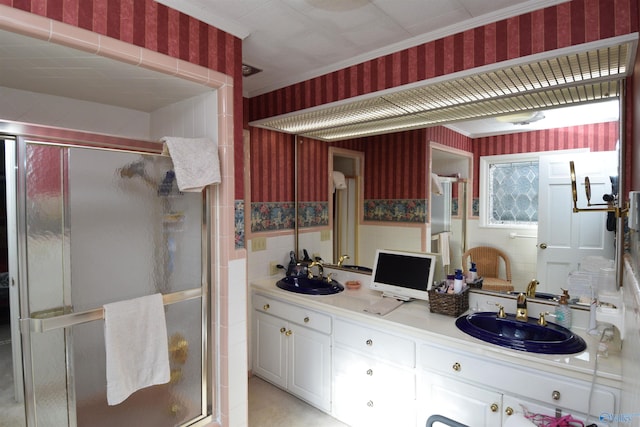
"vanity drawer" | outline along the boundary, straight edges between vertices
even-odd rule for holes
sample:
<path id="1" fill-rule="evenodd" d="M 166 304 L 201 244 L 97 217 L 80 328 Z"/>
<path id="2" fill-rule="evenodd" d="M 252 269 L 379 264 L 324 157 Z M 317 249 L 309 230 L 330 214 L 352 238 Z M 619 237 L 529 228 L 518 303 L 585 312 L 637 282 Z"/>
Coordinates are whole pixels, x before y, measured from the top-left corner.
<path id="1" fill-rule="evenodd" d="M 419 349 L 418 364 L 420 368 L 434 371 L 463 380 L 470 381 L 507 393 L 520 395 L 553 406 L 587 414 L 589 405 L 590 383 L 582 381 L 558 377 L 522 366 L 510 365 L 500 361 L 492 361 L 430 345 L 422 345 Z M 614 413 L 616 398 L 614 393 L 598 385 L 593 391 L 591 402 L 591 415 L 598 415 L 602 413 Z"/>
<path id="2" fill-rule="evenodd" d="M 295 323 L 326 334 L 331 334 L 331 317 L 325 314 L 321 313 L 302 307 L 287 303 L 258 294 L 254 294 L 252 300 L 253 308 L 258 311 L 276 316 L 291 322 Z"/>
<path id="3" fill-rule="evenodd" d="M 334 348 L 333 354 L 334 366 L 334 385 L 336 389 L 351 395 L 357 395 L 368 400 L 381 401 L 415 399 L 416 392 L 415 375 L 413 370 L 396 367 L 378 360 L 369 358 L 354 352 L 339 348 Z"/>
<path id="4" fill-rule="evenodd" d="M 415 345 L 414 341 L 371 328 L 336 319 L 334 331 L 334 342 L 342 346 L 356 350 L 368 356 L 380 358 L 402 366 L 411 367 L 415 367 Z"/>

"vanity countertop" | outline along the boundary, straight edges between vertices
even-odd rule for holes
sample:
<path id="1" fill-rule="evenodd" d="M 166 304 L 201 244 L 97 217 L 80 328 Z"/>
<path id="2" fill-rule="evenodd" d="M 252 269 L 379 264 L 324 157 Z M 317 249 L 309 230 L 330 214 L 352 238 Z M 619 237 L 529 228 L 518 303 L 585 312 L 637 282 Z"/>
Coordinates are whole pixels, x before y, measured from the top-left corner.
<path id="1" fill-rule="evenodd" d="M 338 294 L 322 296 L 313 296 L 289 292 L 278 288 L 275 283 L 282 277 L 273 277 L 252 281 L 251 285 L 254 290 L 264 295 L 348 319 L 391 332 L 402 334 L 431 344 L 437 345 L 468 354 L 472 354 L 525 367 L 531 369 L 591 382 L 596 364 L 600 336 L 588 335 L 584 329 L 572 328 L 573 332 L 582 337 L 587 343 L 587 349 L 579 353 L 568 355 L 552 355 L 529 353 L 505 348 L 478 340 L 459 330 L 455 325 L 455 317 L 430 312 L 428 302 L 417 300 L 403 303 L 400 307 L 383 316 L 366 312 L 365 309 L 382 298 L 379 292 L 370 290 L 365 284 L 359 289 L 348 289 Z M 620 389 L 621 381 L 621 357 L 617 354 L 611 354 L 607 357 L 599 357 L 597 361 L 597 383 Z"/>

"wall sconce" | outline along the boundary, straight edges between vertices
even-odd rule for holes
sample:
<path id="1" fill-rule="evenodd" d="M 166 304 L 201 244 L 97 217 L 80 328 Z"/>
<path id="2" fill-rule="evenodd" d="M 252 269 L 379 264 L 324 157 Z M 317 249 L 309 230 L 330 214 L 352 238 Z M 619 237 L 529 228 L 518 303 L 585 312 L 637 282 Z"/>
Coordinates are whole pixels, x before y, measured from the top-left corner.
<path id="1" fill-rule="evenodd" d="M 607 212 L 614 213 L 616 218 L 622 218 L 628 211 L 628 207 L 622 207 L 617 205 L 618 198 L 618 194 L 606 195 L 604 196 L 606 203 L 601 203 L 591 204 L 591 189 L 589 177 L 585 177 L 585 191 L 587 199 L 587 208 L 577 208 L 577 199 L 578 197 L 574 161 L 570 161 L 570 170 L 573 204 L 573 213 L 592 211 L 595 212 Z M 600 206 L 607 206 L 605 207 L 598 207 Z"/>

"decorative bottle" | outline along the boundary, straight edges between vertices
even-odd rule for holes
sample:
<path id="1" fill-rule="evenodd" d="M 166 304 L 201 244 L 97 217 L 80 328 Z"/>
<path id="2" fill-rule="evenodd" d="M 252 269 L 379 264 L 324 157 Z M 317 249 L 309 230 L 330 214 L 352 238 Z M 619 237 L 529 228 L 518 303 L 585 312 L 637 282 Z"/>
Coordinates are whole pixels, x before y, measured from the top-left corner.
<path id="1" fill-rule="evenodd" d="M 562 289 L 563 293 L 560 297 L 558 304 L 555 311 L 555 319 L 557 324 L 566 328 L 570 328 L 572 323 L 571 310 L 568 304 L 570 296 L 567 289 Z"/>

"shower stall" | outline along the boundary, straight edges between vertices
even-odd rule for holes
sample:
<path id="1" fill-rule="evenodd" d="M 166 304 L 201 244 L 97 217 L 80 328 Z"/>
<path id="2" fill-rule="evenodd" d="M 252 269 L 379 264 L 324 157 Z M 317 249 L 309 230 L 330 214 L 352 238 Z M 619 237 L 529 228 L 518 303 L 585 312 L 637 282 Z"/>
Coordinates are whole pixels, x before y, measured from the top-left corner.
<path id="1" fill-rule="evenodd" d="M 182 193 L 177 189 L 171 158 L 161 155 L 159 144 L 104 137 L 86 140 L 19 136 L 5 145 L 9 217 L 15 218 L 15 233 L 9 236 L 9 274 L 19 294 L 19 307 L 13 307 L 19 328 L 12 325 L 14 344 L 21 341 L 19 360 L 13 360 L 22 369 L 22 378 L 15 378 L 17 390 L 23 390 L 27 426 L 179 426 L 204 425 L 212 420 L 215 405 L 214 338 L 211 331 L 210 212 L 210 192 Z M 157 293 L 163 294 L 168 336 L 171 377 L 169 383 L 139 390 L 119 405 L 109 406 L 106 399 L 106 362 L 102 305 Z"/>

